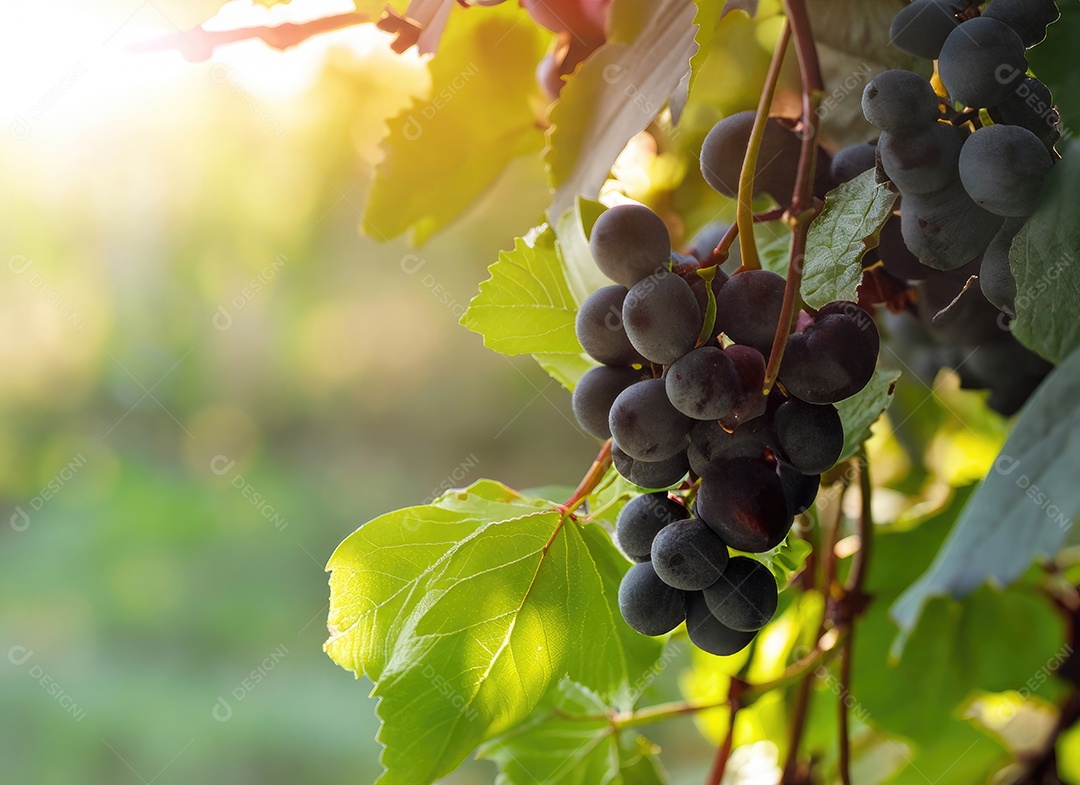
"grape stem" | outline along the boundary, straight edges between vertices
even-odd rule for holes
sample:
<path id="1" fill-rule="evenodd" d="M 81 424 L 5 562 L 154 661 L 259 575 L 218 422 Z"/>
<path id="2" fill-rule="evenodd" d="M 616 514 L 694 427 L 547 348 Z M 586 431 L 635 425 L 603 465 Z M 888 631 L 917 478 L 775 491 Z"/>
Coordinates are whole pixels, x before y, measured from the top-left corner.
<path id="1" fill-rule="evenodd" d="M 703 269 L 707 267 L 722 265 L 729 258 L 730 250 L 739 235 L 738 222 L 730 227 L 710 255 L 699 267 Z M 783 207 L 763 213 L 753 215 L 753 223 L 762 223 L 780 220 L 786 212 Z"/>
<path id="2" fill-rule="evenodd" d="M 733 693 L 729 698 L 729 718 L 728 725 L 723 742 L 719 746 L 708 778 L 707 785 L 721 785 L 733 747 L 733 740 L 737 715 L 741 707 L 738 699 Z"/>
<path id="3" fill-rule="evenodd" d="M 579 484 L 577 488 L 569 500 L 559 508 L 564 517 L 569 516 L 577 509 L 598 486 L 612 462 L 612 440 L 608 439 L 604 444 L 593 463 Z"/>
<path id="4" fill-rule="evenodd" d="M 784 301 L 767 367 L 763 394 L 768 395 L 777 378 L 788 337 L 795 324 L 806 244 L 806 239 L 810 224 L 817 213 L 813 195 L 813 188 L 818 156 L 817 131 L 815 122 L 824 87 L 812 31 L 804 0 L 784 0 L 784 8 L 794 38 L 802 85 L 803 118 L 802 142 L 794 192 L 786 218 L 793 231 L 792 251 L 789 262 Z"/>
<path id="5" fill-rule="evenodd" d="M 753 199 L 755 172 L 770 109 L 786 51 L 791 38 L 791 25 L 785 18 L 771 61 L 762 90 L 746 154 L 744 158 L 739 181 L 736 221 L 743 267 L 756 270 L 761 268 L 753 232 Z"/>

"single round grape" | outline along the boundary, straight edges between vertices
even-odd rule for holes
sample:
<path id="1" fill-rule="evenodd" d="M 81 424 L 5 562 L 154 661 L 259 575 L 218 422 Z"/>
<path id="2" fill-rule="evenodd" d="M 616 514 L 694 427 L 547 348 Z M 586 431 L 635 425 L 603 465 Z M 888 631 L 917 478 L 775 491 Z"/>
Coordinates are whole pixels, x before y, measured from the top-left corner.
<path id="1" fill-rule="evenodd" d="M 776 581 L 769 569 L 756 560 L 746 557 L 736 557 L 731 559 L 721 577 L 702 592 L 712 614 L 726 626 L 737 631 L 753 632 L 765 627 L 775 614 L 778 606 L 778 589 Z"/>
<path id="2" fill-rule="evenodd" d="M 623 306 L 623 323 L 632 345 L 641 355 L 658 364 L 671 365 L 694 348 L 702 328 L 703 319 L 690 285 L 680 277 L 672 273 L 662 273 L 645 278 L 630 289 Z"/>
<path id="3" fill-rule="evenodd" d="M 749 346 L 767 356 L 770 351 L 775 335 L 784 300 L 785 280 L 775 273 L 764 270 L 746 270 L 735 275 L 723 286 L 717 299 L 717 324 L 721 331 L 737 344 Z"/>
<path id="4" fill-rule="evenodd" d="M 976 204 L 997 215 L 1009 217 L 1024 217 L 1033 214 L 1038 207 L 1047 178 L 1053 166 L 1053 160 L 1038 137 L 1029 130 L 1017 126 L 994 125 L 979 129 L 967 140 L 960 155 L 960 176 L 965 189 Z"/>
<path id="5" fill-rule="evenodd" d="M 1052 148 L 1061 136 L 1059 129 L 1060 115 L 1054 104 L 1052 93 L 1047 86 L 1034 77 L 1025 77 L 1010 96 L 999 104 L 989 109 L 989 114 L 996 124 L 1020 126 L 1034 133 L 1048 148 Z"/>
<path id="6" fill-rule="evenodd" d="M 665 384 L 668 398 L 676 409 L 687 416 L 697 420 L 716 420 L 729 414 L 741 391 L 739 378 L 733 362 L 720 347 L 704 346 L 690 352 L 671 365 L 665 376 Z"/>
<path id="7" fill-rule="evenodd" d="M 932 60 L 937 58 L 947 37 L 960 23 L 956 16 L 967 4 L 961 0 L 916 0 L 897 13 L 890 30 L 891 43 L 904 51 L 917 56 Z"/>
<path id="8" fill-rule="evenodd" d="M 721 419 L 721 423 L 729 430 L 734 430 L 741 425 L 761 416 L 765 412 L 767 403 L 762 393 L 766 371 L 765 355 L 753 347 L 735 344 L 728 347 L 724 352 L 731 358 L 739 377 L 741 391 L 728 417 Z"/>
<path id="9" fill-rule="evenodd" d="M 942 83 L 952 99 L 969 107 L 988 107 L 1000 103 L 1010 95 L 1028 68 L 1023 42 L 1018 34 L 1005 23 L 983 16 L 965 22 L 950 33 L 943 46 L 938 61 L 938 72 Z"/>
<path id="10" fill-rule="evenodd" d="M 671 249 L 669 232 L 662 219 L 646 206 L 635 204 L 627 204 L 610 208 L 601 215 L 593 227 L 590 237 L 590 249 L 595 262 L 603 274 L 617 283 L 630 288 L 646 277 L 668 269 Z"/>
<path id="11" fill-rule="evenodd" d="M 623 325 L 622 309 L 628 290 L 622 286 L 614 285 L 599 289 L 588 296 L 577 313 L 575 327 L 578 339 L 586 353 L 596 360 L 607 365 L 620 366 L 643 364 L 647 362 L 632 346 Z"/>
<path id="12" fill-rule="evenodd" d="M 794 468 L 808 475 L 820 474 L 832 468 L 840 457 L 844 446 L 844 427 L 835 406 L 810 404 L 792 397 L 776 411 L 774 422 L 782 458 Z"/>
<path id="13" fill-rule="evenodd" d="M 630 500 L 620 512 L 616 522 L 616 540 L 625 554 L 636 561 L 643 561 L 649 559 L 654 538 L 663 528 L 676 521 L 690 518 L 689 513 L 683 505 L 669 498 L 666 493 L 652 493 L 638 496 Z"/>
<path id="14" fill-rule="evenodd" d="M 618 594 L 618 602 L 621 614 L 629 626 L 643 635 L 658 636 L 673 631 L 685 618 L 685 598 L 684 593 L 667 585 L 659 578 L 650 562 L 642 562 L 632 566 L 622 579 Z"/>
<path id="15" fill-rule="evenodd" d="M 821 475 L 805 475 L 787 464 L 780 462 L 777 467 L 777 472 L 780 479 L 789 508 L 794 515 L 802 514 L 813 505 L 820 487 Z"/>
<path id="16" fill-rule="evenodd" d="M 768 551 L 780 544 L 786 536 L 793 522 L 793 516 L 788 506 L 779 477 L 766 461 L 738 458 L 725 463 L 722 471 L 702 479 L 695 505 L 695 515 L 705 521 L 730 547 L 744 552 L 757 553 Z"/>
<path id="17" fill-rule="evenodd" d="M 883 169 L 890 179 L 903 194 L 915 193 L 924 194 L 938 191 L 959 179 L 958 165 L 963 141 L 961 131 L 951 125 L 943 123 L 935 123 L 919 131 L 900 134 L 883 133 L 879 141 Z"/>
<path id="18" fill-rule="evenodd" d="M 940 114 L 938 97 L 928 80 L 912 72 L 901 70 L 888 70 L 876 76 L 865 88 L 862 99 L 862 107 L 865 118 L 881 130 L 896 133 L 903 133 L 927 127 L 938 120 Z"/>
<path id="19" fill-rule="evenodd" d="M 685 605 L 686 629 L 691 642 L 701 650 L 719 656 L 729 656 L 737 653 L 747 647 L 756 636 L 756 632 L 745 632 L 733 630 L 722 623 L 712 614 L 702 592 L 686 593 Z"/>
<path id="20" fill-rule="evenodd" d="M 727 546 L 708 525 L 698 519 L 692 518 L 674 523 L 658 533 L 652 543 L 651 560 L 657 575 L 670 586 L 686 591 L 699 591 L 715 583 L 720 577 L 728 563 L 729 556 Z"/>
<path id="21" fill-rule="evenodd" d="M 864 143 L 846 147 L 838 151 L 831 162 L 831 176 L 836 185 L 851 181 L 863 173 L 876 167 L 877 148 L 874 144 Z"/>
<path id="22" fill-rule="evenodd" d="M 982 13 L 983 17 L 997 20 L 1011 27 L 1018 35 L 1026 47 L 1033 47 L 1045 39 L 1048 26 L 1061 17 L 1055 0 L 994 0 Z"/>
<path id="23" fill-rule="evenodd" d="M 923 265 L 942 271 L 949 271 L 962 267 L 978 257 L 987 247 L 1002 224 L 1004 219 L 979 206 L 969 195 L 961 182 L 956 182 L 940 191 L 930 194 L 909 194 L 902 200 L 901 229 L 905 244 Z"/>
<path id="24" fill-rule="evenodd" d="M 865 387 L 874 373 L 880 346 L 879 334 L 872 317 L 853 303 L 836 302 L 823 306 L 813 324 L 790 336 L 778 378 L 790 394 L 807 403 L 824 404 L 836 403 L 855 394 Z"/>
<path id="25" fill-rule="evenodd" d="M 979 286 L 986 299 L 997 308 L 1010 316 L 1015 317 L 1016 282 L 1011 269 L 1009 258 L 1013 240 L 1026 223 L 1026 219 L 1010 218 L 1004 224 L 984 254 L 979 272 Z"/>
<path id="26" fill-rule="evenodd" d="M 902 280 L 912 281 L 923 280 L 930 271 L 907 247 L 903 239 L 901 227 L 901 218 L 897 215 L 893 215 L 886 221 L 880 233 L 877 255 L 881 261 L 886 272 Z"/>
<path id="27" fill-rule="evenodd" d="M 725 196 L 737 197 L 740 176 L 756 113 L 749 110 L 724 118 L 711 129 L 702 145 L 700 159 L 701 170 L 705 180 L 713 189 Z M 754 194 L 768 193 L 781 203 L 786 203 L 793 192 L 801 149 L 801 142 L 798 136 L 771 117 L 766 124 L 755 169 Z"/>
<path id="28" fill-rule="evenodd" d="M 616 445 L 612 444 L 612 461 L 620 476 L 642 489 L 655 490 L 668 488 L 679 484 L 686 477 L 689 467 L 687 453 L 683 451 L 668 459 L 653 462 L 634 460 Z"/>
<path id="29" fill-rule="evenodd" d="M 718 422 L 702 422 L 695 425 L 690 435 L 690 446 L 688 450 L 688 457 L 692 468 L 697 476 L 705 476 L 721 469 L 724 463 L 735 458 L 763 458 L 766 445 L 761 440 L 758 435 L 746 427 L 739 428 L 732 432 L 727 431 Z"/>
<path id="30" fill-rule="evenodd" d="M 596 438 L 605 439 L 610 438 L 609 418 L 612 405 L 619 394 L 632 385 L 647 378 L 647 373 L 629 368 L 602 366 L 588 371 L 582 376 L 573 392 L 572 399 L 572 408 L 578 422 L 585 431 Z"/>
<path id="31" fill-rule="evenodd" d="M 651 379 L 636 383 L 624 390 L 614 401 L 609 417 L 609 426 L 614 440 L 625 453 L 636 460 L 647 461 L 661 461 L 672 457 L 687 448 L 687 438 L 694 421 L 677 411 L 668 400 L 664 381 L 660 379 Z"/>

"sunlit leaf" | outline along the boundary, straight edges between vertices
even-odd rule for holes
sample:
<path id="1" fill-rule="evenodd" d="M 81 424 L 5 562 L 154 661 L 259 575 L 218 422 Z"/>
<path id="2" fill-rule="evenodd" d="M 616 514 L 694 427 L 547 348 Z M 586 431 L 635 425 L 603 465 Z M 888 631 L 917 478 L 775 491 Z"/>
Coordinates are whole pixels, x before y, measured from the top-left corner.
<path id="1" fill-rule="evenodd" d="M 836 404 L 842 422 L 844 426 L 845 442 L 840 462 L 857 454 L 860 447 L 871 435 L 871 428 L 888 408 L 892 400 L 895 385 L 900 376 L 900 372 L 886 369 L 878 369 L 865 388 L 855 395 Z"/>
<path id="2" fill-rule="evenodd" d="M 627 707 L 660 653 L 661 643 L 634 633 L 621 619 L 616 604 L 618 582 L 629 565 L 602 528 L 569 520 L 549 502 L 524 498 L 497 483 L 483 480 L 465 491 L 450 492 L 434 503 L 383 515 L 357 530 L 339 546 L 329 562 L 331 595 L 326 652 L 344 668 L 372 677 L 380 703 L 383 785 L 430 783 L 452 770 L 480 743 L 515 726 L 532 711 L 551 685 L 567 675 L 618 705 Z"/>
<path id="3" fill-rule="evenodd" d="M 544 144 L 530 99 L 536 90 L 534 71 L 549 37 L 513 2 L 491 7 L 458 10 L 451 15 L 439 53 L 429 62 L 432 84 L 430 95 L 390 122 L 390 135 L 384 145 L 386 156 L 378 168 L 364 216 L 363 231 L 381 241 L 396 237 L 412 229 L 415 242 L 420 244 L 467 210 L 492 184 L 513 158 L 526 153 L 535 154 Z"/>

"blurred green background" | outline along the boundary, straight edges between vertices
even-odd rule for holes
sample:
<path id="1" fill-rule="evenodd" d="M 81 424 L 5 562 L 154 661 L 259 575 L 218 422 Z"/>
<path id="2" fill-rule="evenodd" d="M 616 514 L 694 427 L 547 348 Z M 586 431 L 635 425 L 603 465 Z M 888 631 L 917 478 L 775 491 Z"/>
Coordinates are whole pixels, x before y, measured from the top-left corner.
<path id="1" fill-rule="evenodd" d="M 129 56 L 126 44 L 202 20 L 185 4 L 100 2 L 24 8 L 0 35 L 0 62 L 8 73 L 0 100 L 0 279 L 0 408 L 0 652 L 0 781 L 13 783 L 372 782 L 378 771 L 377 719 L 367 690 L 322 654 L 328 591 L 323 566 L 338 541 L 371 517 L 490 475 L 514 485 L 575 484 L 596 448 L 570 421 L 569 396 L 528 359 L 514 362 L 488 351 L 456 321 L 499 250 L 538 221 L 547 200 L 539 161 L 519 165 L 461 223 L 420 250 L 359 236 L 360 211 L 386 121 L 425 86 L 419 59 L 391 55 L 381 34 L 357 27 L 280 54 L 256 42 L 229 47 L 207 63 L 188 64 L 175 54 Z M 454 782 L 491 782 L 494 767 L 477 763 Z M 341 8 L 309 3 L 314 15 Z"/>

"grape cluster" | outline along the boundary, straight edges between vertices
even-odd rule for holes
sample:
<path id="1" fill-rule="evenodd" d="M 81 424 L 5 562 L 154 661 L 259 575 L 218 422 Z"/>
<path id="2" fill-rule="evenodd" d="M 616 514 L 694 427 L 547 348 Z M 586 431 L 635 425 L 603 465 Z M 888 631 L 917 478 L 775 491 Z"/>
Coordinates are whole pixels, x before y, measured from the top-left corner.
<path id="1" fill-rule="evenodd" d="M 764 270 L 743 270 L 731 276 L 672 253 L 668 231 L 659 216 L 641 205 L 623 205 L 606 211 L 592 228 L 590 247 L 597 266 L 616 283 L 590 294 L 578 312 L 576 327 L 581 345 L 602 365 L 585 373 L 573 395 L 573 409 L 583 429 L 599 438 L 612 438 L 612 460 L 619 474 L 645 489 L 672 488 L 691 474 L 697 483 L 692 513 L 662 492 L 642 496 L 627 506 L 619 520 L 617 537 L 627 555 L 640 563 L 629 571 L 620 592 L 620 606 L 628 624 L 646 635 L 662 635 L 687 619 L 691 638 L 701 649 L 728 655 L 745 646 L 776 609 L 776 585 L 766 568 L 746 557 L 729 558 L 729 548 L 745 553 L 763 553 L 780 545 L 798 515 L 813 503 L 823 473 L 837 463 L 844 446 L 844 429 L 834 404 L 862 390 L 874 373 L 880 340 L 872 317 L 853 303 L 834 302 L 812 314 L 800 312 L 779 370 L 778 384 L 764 396 L 766 366 L 784 306 L 785 280 Z"/>
<path id="2" fill-rule="evenodd" d="M 974 19 L 966 0 L 915 0 L 895 17 L 890 34 L 894 45 L 916 55 L 937 60 L 938 73 L 951 101 L 972 109 L 957 120 L 977 119 L 978 110 L 985 110 L 994 123 L 968 133 L 962 126 L 942 120 L 941 101 L 928 81 L 907 71 L 888 71 L 875 78 L 864 91 L 863 106 L 866 119 L 883 131 L 876 147 L 881 171 L 903 194 L 899 232 L 910 255 L 898 252 L 896 263 L 884 258 L 885 270 L 906 280 L 923 280 L 927 274 L 919 265 L 942 271 L 958 270 L 979 259 L 978 275 L 984 296 L 1005 315 L 1014 316 L 1015 284 L 1007 261 L 1011 242 L 1038 206 L 1048 176 L 1055 163 L 1054 143 L 1060 138 L 1059 117 L 1049 89 L 1035 78 L 1025 76 L 1028 64 L 1025 50 L 1045 39 L 1047 26 L 1060 16 L 1054 0 L 994 0 Z"/>

